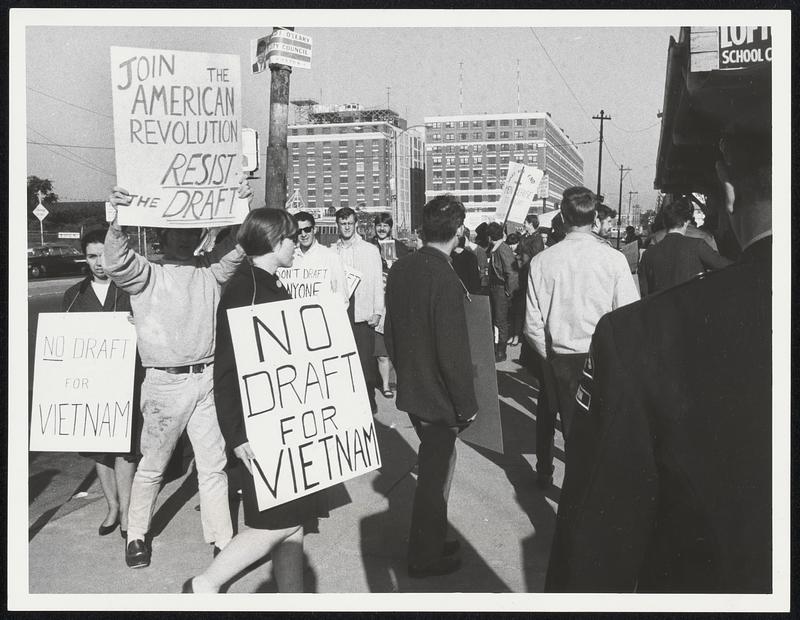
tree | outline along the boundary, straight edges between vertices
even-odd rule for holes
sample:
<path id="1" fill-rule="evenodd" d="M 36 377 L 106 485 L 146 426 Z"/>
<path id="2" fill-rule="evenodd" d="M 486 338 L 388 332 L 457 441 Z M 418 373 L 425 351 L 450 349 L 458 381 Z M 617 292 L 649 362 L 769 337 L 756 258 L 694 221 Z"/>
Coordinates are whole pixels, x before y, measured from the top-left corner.
<path id="1" fill-rule="evenodd" d="M 642 229 L 649 231 L 652 224 L 655 218 L 656 211 L 651 209 L 643 212 L 640 217 L 640 221 Z"/>
<path id="2" fill-rule="evenodd" d="M 43 196 L 41 203 L 47 207 L 57 204 L 58 196 L 53 190 L 52 182 L 48 179 L 42 179 L 36 176 L 28 176 L 27 181 L 27 211 L 29 219 L 36 219 L 32 212 L 36 208 L 39 203 L 38 193 L 41 192 Z"/>

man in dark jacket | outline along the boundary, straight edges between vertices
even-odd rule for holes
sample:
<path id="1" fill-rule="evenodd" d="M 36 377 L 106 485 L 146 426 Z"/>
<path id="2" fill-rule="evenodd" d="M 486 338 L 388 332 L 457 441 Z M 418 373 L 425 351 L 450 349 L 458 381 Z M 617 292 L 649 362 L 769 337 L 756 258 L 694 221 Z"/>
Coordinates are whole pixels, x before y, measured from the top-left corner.
<path id="1" fill-rule="evenodd" d="M 487 233 L 492 244 L 489 260 L 489 293 L 491 305 L 493 325 L 498 329 L 498 342 L 495 347 L 495 362 L 501 362 L 507 359 L 506 351 L 509 332 L 509 309 L 512 297 L 519 287 L 515 254 L 505 242 L 506 236 L 502 225 L 497 222 L 491 222 L 487 228 Z"/>
<path id="2" fill-rule="evenodd" d="M 771 190 L 769 141 L 750 138 L 731 145 L 723 143 L 723 159 L 717 170 L 726 189 L 731 226 L 743 250 L 739 263 L 689 281 L 605 315 L 597 325 L 577 395 L 578 405 L 570 436 L 569 454 L 545 589 L 552 592 L 652 592 L 767 593 L 772 591 L 772 551 Z"/>
<path id="3" fill-rule="evenodd" d="M 638 272 L 641 296 L 645 296 L 670 287 L 675 286 L 711 269 L 720 269 L 729 265 L 733 262 L 718 254 L 704 240 L 685 236 L 693 210 L 693 205 L 685 198 L 680 198 L 663 207 L 662 214 L 667 233 L 661 242 L 647 249 L 643 254 Z"/>
<path id="4" fill-rule="evenodd" d="M 412 512 L 409 543 L 408 574 L 416 578 L 452 573 L 461 566 L 457 555 L 459 541 L 446 541 L 448 496 L 456 459 L 455 442 L 457 434 L 474 419 L 477 409 L 464 305 L 465 290 L 450 263 L 450 255 L 456 244 L 465 214 L 464 206 L 454 196 L 444 195 L 432 199 L 423 209 L 423 248 L 395 262 L 389 273 L 386 288 L 385 343 L 397 373 L 398 387 L 396 404 L 399 409 L 407 412 L 420 439 L 417 484 Z"/>

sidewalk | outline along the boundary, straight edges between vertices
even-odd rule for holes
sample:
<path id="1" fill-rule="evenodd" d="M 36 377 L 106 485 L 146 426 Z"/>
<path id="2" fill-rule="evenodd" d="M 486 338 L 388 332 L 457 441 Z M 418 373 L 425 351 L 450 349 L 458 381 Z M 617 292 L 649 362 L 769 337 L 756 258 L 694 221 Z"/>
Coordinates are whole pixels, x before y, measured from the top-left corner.
<path id="1" fill-rule="evenodd" d="M 332 516 L 319 522 L 319 533 L 306 534 L 306 592 L 327 593 L 454 592 L 542 592 L 563 472 L 563 442 L 557 432 L 555 487 L 545 494 L 537 488 L 535 474 L 535 380 L 515 363 L 520 347 L 509 348 L 509 361 L 497 365 L 505 452 L 504 456 L 459 442 L 456 470 L 449 501 L 449 516 L 453 534 L 462 541 L 463 568 L 450 576 L 417 580 L 406 576 L 406 545 L 415 480 L 414 469 L 418 440 L 406 415 L 378 393 L 379 411 L 375 418 L 384 467 L 338 486 L 331 491 Z M 186 578 L 203 570 L 212 560 L 212 548 L 202 540 L 196 478 L 192 467 L 183 476 L 167 484 L 161 492 L 153 522 L 153 553 L 150 568 L 131 570 L 124 563 L 124 545 L 118 531 L 106 537 L 97 536 L 97 528 L 107 509 L 96 479 L 83 498 L 73 498 L 58 509 L 29 543 L 30 593 L 177 593 Z M 269 561 L 264 561 L 229 584 L 229 593 L 276 592 Z M 85 468 L 87 476 L 94 465 L 87 458 Z"/>

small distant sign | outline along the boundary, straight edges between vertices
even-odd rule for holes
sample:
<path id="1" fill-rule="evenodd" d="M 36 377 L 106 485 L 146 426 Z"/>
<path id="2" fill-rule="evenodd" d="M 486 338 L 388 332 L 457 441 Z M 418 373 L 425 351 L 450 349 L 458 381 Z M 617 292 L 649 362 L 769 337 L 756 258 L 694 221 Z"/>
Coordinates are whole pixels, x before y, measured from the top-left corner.
<path id="1" fill-rule="evenodd" d="M 80 233 L 78 232 L 59 232 L 58 234 L 58 238 L 61 239 L 80 239 Z"/>
<path id="2" fill-rule="evenodd" d="M 259 166 L 259 137 L 256 130 L 249 128 L 242 128 L 242 170 L 251 174 L 258 170 Z"/>
<path id="3" fill-rule="evenodd" d="M 267 55 L 268 64 L 279 64 L 301 68 L 311 68 L 312 38 L 306 35 L 299 34 L 290 30 L 280 29 L 273 32 L 269 40 Z"/>
<path id="4" fill-rule="evenodd" d="M 31 212 L 41 221 L 42 221 L 46 218 L 49 212 L 41 203 Z"/>
<path id="5" fill-rule="evenodd" d="M 541 169 L 536 168 L 515 162 L 510 162 L 508 172 L 497 207 L 495 215 L 495 219 L 506 222 L 522 223 L 527 215 L 530 207 L 534 206 L 534 201 L 539 197 L 537 192 L 544 173 Z"/>

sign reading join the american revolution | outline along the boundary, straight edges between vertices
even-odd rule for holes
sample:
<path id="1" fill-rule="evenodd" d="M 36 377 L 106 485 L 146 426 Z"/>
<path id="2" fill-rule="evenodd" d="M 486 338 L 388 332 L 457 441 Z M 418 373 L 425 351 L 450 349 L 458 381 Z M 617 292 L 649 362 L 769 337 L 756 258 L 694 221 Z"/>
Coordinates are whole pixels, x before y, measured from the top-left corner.
<path id="1" fill-rule="evenodd" d="M 132 402 L 137 335 L 125 312 L 77 313 L 40 313 L 38 320 L 32 401 L 30 447 L 32 451 L 128 452 L 131 446 Z"/>
<path id="2" fill-rule="evenodd" d="M 494 217 L 499 221 L 516 223 L 521 224 L 524 220 L 538 195 L 538 188 L 544 174 L 542 170 L 516 162 L 510 162 L 507 175 Z"/>
<path id="3" fill-rule="evenodd" d="M 237 196 L 241 172 L 241 94 L 239 57 L 233 55 L 147 49 L 111 47 L 111 63 L 117 183 L 134 195 L 130 206 L 119 208 L 119 224 L 176 228 L 220 226 L 241 223 L 248 211 L 247 201 Z"/>
<path id="4" fill-rule="evenodd" d="M 247 437 L 255 456 L 252 466 L 259 508 L 263 510 L 312 493 L 379 468 L 381 461 L 376 432 L 356 346 L 345 310 L 339 298 L 328 293 L 312 300 L 295 299 L 227 310 L 238 375 Z"/>

